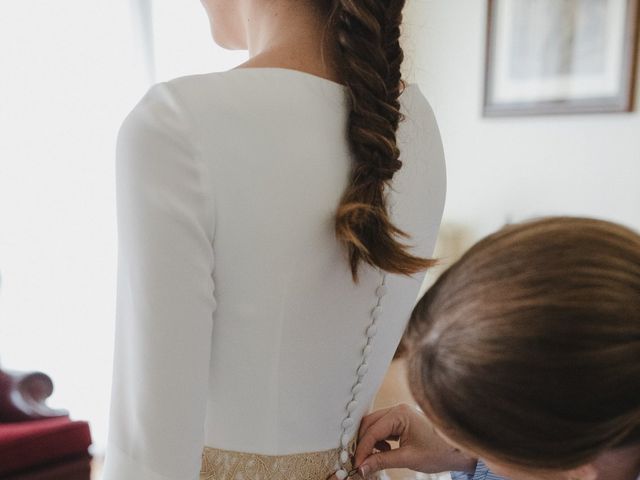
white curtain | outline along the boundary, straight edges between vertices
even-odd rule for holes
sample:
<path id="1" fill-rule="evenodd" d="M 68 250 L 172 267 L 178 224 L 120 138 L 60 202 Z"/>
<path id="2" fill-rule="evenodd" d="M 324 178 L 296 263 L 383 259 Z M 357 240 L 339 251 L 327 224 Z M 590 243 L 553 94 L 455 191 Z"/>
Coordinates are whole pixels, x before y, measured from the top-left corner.
<path id="1" fill-rule="evenodd" d="M 213 44 L 204 10 L 198 1 L 111 0 L 107 2 L 80 0 L 3 0 L 0 4 L 0 276 L 0 362 L 3 368 L 15 370 L 40 370 L 51 376 L 55 389 L 47 404 L 53 407 L 69 409 L 72 419 L 89 421 L 93 439 L 92 454 L 103 455 L 111 380 L 115 291 L 116 241 L 114 198 L 114 155 L 116 134 L 121 121 L 152 83 L 191 73 L 225 70 L 247 59 L 247 51 L 227 52 Z"/>

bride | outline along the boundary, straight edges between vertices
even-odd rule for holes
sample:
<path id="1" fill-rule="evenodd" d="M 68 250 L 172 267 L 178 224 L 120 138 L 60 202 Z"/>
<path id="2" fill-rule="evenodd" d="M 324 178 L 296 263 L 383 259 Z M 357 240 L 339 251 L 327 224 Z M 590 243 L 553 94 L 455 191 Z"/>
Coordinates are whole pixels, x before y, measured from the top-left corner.
<path id="1" fill-rule="evenodd" d="M 116 163 L 118 254 L 116 327 L 109 425 L 103 480 L 315 479 L 356 477 L 351 460 L 359 421 L 369 409 L 402 334 L 432 255 L 445 203 L 445 171 L 442 144 L 433 113 L 417 84 L 401 80 L 402 51 L 399 40 L 404 0 L 203 0 L 216 44 L 228 49 L 248 49 L 250 59 L 232 70 L 185 76 L 152 85 L 123 121 L 117 136 Z"/>

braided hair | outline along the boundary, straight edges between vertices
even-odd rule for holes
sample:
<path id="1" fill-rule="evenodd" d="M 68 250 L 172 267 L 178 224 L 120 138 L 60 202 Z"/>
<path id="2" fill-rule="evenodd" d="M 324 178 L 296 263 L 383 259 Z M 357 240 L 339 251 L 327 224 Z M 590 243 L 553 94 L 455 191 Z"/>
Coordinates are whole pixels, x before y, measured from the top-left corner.
<path id="1" fill-rule="evenodd" d="M 357 282 L 359 264 L 364 262 L 389 272 L 410 275 L 434 265 L 434 260 L 417 257 L 408 252 L 409 246 L 400 242 L 397 237 L 409 238 L 408 234 L 396 227 L 390 220 L 385 195 L 385 188 L 402 165 L 396 139 L 397 124 L 405 118 L 400 111 L 399 97 L 406 85 L 401 76 L 400 68 L 404 57 L 400 42 L 400 27 L 405 0 L 328 0 L 328 26 L 336 37 L 336 67 L 349 95 L 348 138 L 354 161 L 347 187 L 341 199 L 335 218 L 336 237 L 346 246 L 353 280 Z"/>

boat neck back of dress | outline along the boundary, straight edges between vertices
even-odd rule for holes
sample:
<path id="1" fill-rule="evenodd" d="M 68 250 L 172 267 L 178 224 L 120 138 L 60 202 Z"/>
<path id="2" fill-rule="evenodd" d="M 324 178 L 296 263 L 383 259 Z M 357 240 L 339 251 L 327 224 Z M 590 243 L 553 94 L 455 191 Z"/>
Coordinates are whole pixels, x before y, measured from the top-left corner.
<path id="1" fill-rule="evenodd" d="M 255 96 L 245 89 L 258 90 L 254 93 L 265 93 L 261 90 L 268 87 L 275 87 L 277 91 L 281 89 L 294 91 L 299 94 L 302 90 L 309 92 L 322 92 L 324 98 L 335 98 L 346 99 L 349 90 L 347 86 L 329 79 L 312 74 L 304 71 L 280 67 L 236 67 L 236 68 L 224 71 L 203 73 L 174 78 L 168 82 L 174 84 L 204 85 L 219 85 L 226 94 L 240 93 L 239 88 L 251 96 Z M 417 91 L 419 96 L 423 96 L 418 85 L 413 82 L 407 82 L 399 98 L 403 104 L 407 95 L 412 98 L 411 92 Z M 300 87 L 304 87 L 301 91 Z"/>
<path id="2" fill-rule="evenodd" d="M 305 71 L 282 67 L 237 67 L 226 71 L 217 73 L 244 72 L 242 71 L 253 72 L 259 72 L 261 71 L 278 73 L 278 75 L 291 76 L 297 76 L 304 77 L 317 82 L 321 82 L 328 86 L 338 90 L 348 90 L 347 86 L 343 84 Z M 418 85 L 413 82 L 405 82 L 405 89 L 414 88 Z"/>

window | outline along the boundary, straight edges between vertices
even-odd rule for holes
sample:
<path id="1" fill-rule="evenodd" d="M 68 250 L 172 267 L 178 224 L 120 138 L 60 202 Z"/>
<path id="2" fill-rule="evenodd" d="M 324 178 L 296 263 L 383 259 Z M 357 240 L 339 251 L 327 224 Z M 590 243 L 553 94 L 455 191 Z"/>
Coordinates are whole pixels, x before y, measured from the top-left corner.
<path id="1" fill-rule="evenodd" d="M 53 407 L 69 409 L 72 418 L 91 421 L 94 453 L 104 451 L 109 401 L 115 307 L 116 241 L 114 181 L 114 159 L 116 135 L 120 122 L 152 83 L 191 73 L 225 70 L 247 59 L 247 51 L 226 51 L 213 44 L 206 14 L 199 2 L 132 0 L 111 0 L 107 2 L 29 0 L 0 2 L 0 277 L 0 365 L 13 370 L 40 370 L 51 376 L 55 389 L 47 404 Z"/>

